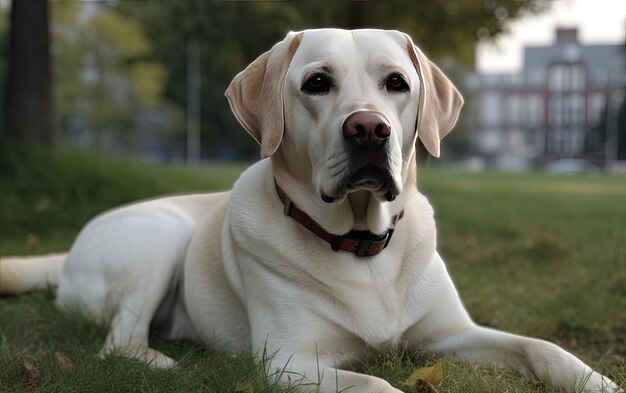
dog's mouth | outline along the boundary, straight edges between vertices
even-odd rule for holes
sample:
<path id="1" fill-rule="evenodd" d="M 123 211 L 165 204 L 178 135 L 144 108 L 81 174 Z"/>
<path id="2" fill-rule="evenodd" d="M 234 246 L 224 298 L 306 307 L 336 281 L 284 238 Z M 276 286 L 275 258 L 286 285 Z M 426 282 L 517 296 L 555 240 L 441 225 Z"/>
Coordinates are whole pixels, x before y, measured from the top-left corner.
<path id="1" fill-rule="evenodd" d="M 388 176 L 382 168 L 371 164 L 367 164 L 356 170 L 348 180 L 347 189 L 352 190 L 362 189 L 376 191 L 382 188 L 385 184 Z"/>
<path id="2" fill-rule="evenodd" d="M 387 167 L 373 164 L 366 164 L 359 167 L 341 180 L 332 192 L 322 194 L 322 198 L 324 202 L 331 203 L 343 197 L 347 194 L 351 192 L 362 190 L 368 191 L 380 196 L 389 201 L 393 201 L 399 193 L 390 171 Z"/>

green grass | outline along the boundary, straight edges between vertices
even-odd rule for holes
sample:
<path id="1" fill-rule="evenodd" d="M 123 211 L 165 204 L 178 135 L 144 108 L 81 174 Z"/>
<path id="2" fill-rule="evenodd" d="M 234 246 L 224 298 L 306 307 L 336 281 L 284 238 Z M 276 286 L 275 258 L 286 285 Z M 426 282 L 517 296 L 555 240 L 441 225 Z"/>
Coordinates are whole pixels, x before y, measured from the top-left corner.
<path id="1" fill-rule="evenodd" d="M 555 341 L 619 383 L 626 384 L 626 178 L 606 176 L 552 176 L 541 174 L 467 174 L 420 168 L 419 185 L 435 207 L 439 231 L 439 247 L 471 315 L 482 324 Z M 0 298 L 0 392 L 181 392 L 276 392 L 291 391 L 271 385 L 249 355 L 224 353 L 190 343 L 153 340 L 152 345 L 180 361 L 180 367 L 170 371 L 154 370 L 131 360 L 113 357 L 101 360 L 96 356 L 107 331 L 75 315 L 60 313 L 52 305 L 52 293 L 37 293 L 15 297 Z M 30 149 L 0 148 L 0 255 L 29 254 L 67 249 L 81 226 L 94 215 L 107 208 L 154 195 L 228 189 L 244 166 L 213 165 L 195 168 L 147 166 L 85 153 L 61 151 L 51 154 Z M 514 371 L 444 360 L 444 381 L 438 392 L 552 392 L 551 387 L 522 378 Z M 414 369 L 437 361 L 423 354 L 386 352 L 358 367 L 362 371 L 383 377 L 398 387 Z M 62 353 L 73 361 L 71 369 L 62 371 L 54 353 Z"/>
<path id="2" fill-rule="evenodd" d="M 66 250 L 79 230 L 89 218 L 111 207 L 159 195 L 229 189 L 245 165 L 212 165 L 208 168 L 150 166 L 106 157 L 100 154 L 92 154 L 67 150 L 61 150 L 50 153 L 33 149 L 0 147 L 0 254 L 26 254 L 55 250 Z"/>

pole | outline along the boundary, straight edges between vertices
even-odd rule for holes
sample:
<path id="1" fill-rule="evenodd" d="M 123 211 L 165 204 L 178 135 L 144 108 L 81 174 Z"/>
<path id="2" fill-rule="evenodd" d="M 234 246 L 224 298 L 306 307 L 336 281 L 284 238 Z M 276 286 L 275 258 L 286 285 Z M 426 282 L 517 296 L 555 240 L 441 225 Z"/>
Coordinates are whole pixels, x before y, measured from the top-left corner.
<path id="1" fill-rule="evenodd" d="M 196 164 L 200 162 L 201 156 L 201 136 L 200 132 L 201 128 L 201 66 L 200 51 L 198 43 L 196 39 L 192 37 L 187 39 L 187 106 L 186 115 L 187 137 L 187 164 Z"/>

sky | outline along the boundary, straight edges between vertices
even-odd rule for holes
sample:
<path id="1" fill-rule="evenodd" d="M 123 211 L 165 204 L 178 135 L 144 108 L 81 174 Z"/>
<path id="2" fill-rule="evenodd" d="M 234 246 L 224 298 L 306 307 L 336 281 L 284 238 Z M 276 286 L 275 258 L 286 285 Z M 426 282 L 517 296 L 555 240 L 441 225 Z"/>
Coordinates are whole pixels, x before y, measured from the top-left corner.
<path id="1" fill-rule="evenodd" d="M 543 14 L 525 16 L 509 24 L 507 33 L 503 33 L 487 43 L 479 43 L 476 53 L 476 70 L 481 73 L 515 73 L 521 71 L 523 47 L 529 45 L 550 45 L 554 40 L 556 27 L 578 27 L 578 34 L 580 41 L 584 44 L 623 44 L 626 36 L 626 0 L 554 0 L 549 10 Z"/>

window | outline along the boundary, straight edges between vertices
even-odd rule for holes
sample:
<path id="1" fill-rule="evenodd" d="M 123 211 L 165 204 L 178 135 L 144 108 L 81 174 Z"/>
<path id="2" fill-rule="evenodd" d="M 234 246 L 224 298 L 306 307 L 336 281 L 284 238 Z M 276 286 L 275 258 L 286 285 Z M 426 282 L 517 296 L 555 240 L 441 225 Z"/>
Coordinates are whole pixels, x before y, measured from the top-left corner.
<path id="1" fill-rule="evenodd" d="M 481 99 L 481 103 L 482 111 L 481 109 L 483 123 L 491 125 L 500 123 L 502 115 L 502 102 L 501 95 L 496 92 L 487 92 L 482 95 Z"/>
<path id="2" fill-rule="evenodd" d="M 580 126 L 584 121 L 584 100 L 582 94 L 572 94 L 569 99 L 570 120 L 570 124 L 576 126 Z"/>
<path id="3" fill-rule="evenodd" d="M 549 119 L 551 125 L 562 125 L 564 121 L 563 116 L 563 95 L 554 95 L 550 98 L 549 113 Z"/>
<path id="4" fill-rule="evenodd" d="M 586 70 L 583 64 L 555 64 L 550 67 L 549 74 L 549 90 L 554 92 L 584 91 L 586 87 Z"/>
<path id="5" fill-rule="evenodd" d="M 560 64 L 556 64 L 551 67 L 549 73 L 549 79 L 548 83 L 550 91 L 561 92 L 564 88 L 564 67 Z"/>
<path id="6" fill-rule="evenodd" d="M 544 102 L 543 97 L 539 94 L 530 94 L 527 99 L 527 107 L 528 125 L 531 127 L 539 127 L 543 125 L 544 121 Z"/>
<path id="7" fill-rule="evenodd" d="M 560 128 L 555 128 L 549 132 L 548 141 L 548 151 L 550 155 L 560 156 L 562 151 L 563 132 Z"/>
<path id="8" fill-rule="evenodd" d="M 500 150 L 502 141 L 501 142 L 500 134 L 499 130 L 493 129 L 486 129 L 482 134 L 482 136 L 479 142 L 481 148 L 485 153 L 494 152 Z"/>
<path id="9" fill-rule="evenodd" d="M 544 130 L 527 130 L 525 134 L 526 138 L 526 144 L 529 148 L 529 154 L 534 157 L 536 157 L 543 153 L 545 137 Z"/>
<path id="10" fill-rule="evenodd" d="M 519 125 L 521 122 L 523 117 L 522 110 L 523 112 L 522 104 L 522 100 L 520 96 L 515 94 L 508 96 L 507 103 L 507 123 L 511 125 Z"/>
<path id="11" fill-rule="evenodd" d="M 586 72 L 585 67 L 581 64 L 575 64 L 571 66 L 571 91 L 584 91 L 586 86 Z"/>
<path id="12" fill-rule="evenodd" d="M 574 129 L 569 130 L 569 144 L 567 153 L 571 156 L 575 156 L 582 152 L 584 147 L 584 133 L 582 129 L 576 128 L 572 128 Z"/>
<path id="13" fill-rule="evenodd" d="M 548 153 L 553 156 L 562 157 L 572 157 L 582 153 L 584 146 L 584 131 L 580 128 L 555 128 L 549 132 L 548 139 Z"/>
<path id="14" fill-rule="evenodd" d="M 599 92 L 597 92 L 590 95 L 587 114 L 588 118 L 588 125 L 597 125 L 601 118 L 606 105 L 606 94 Z"/>

